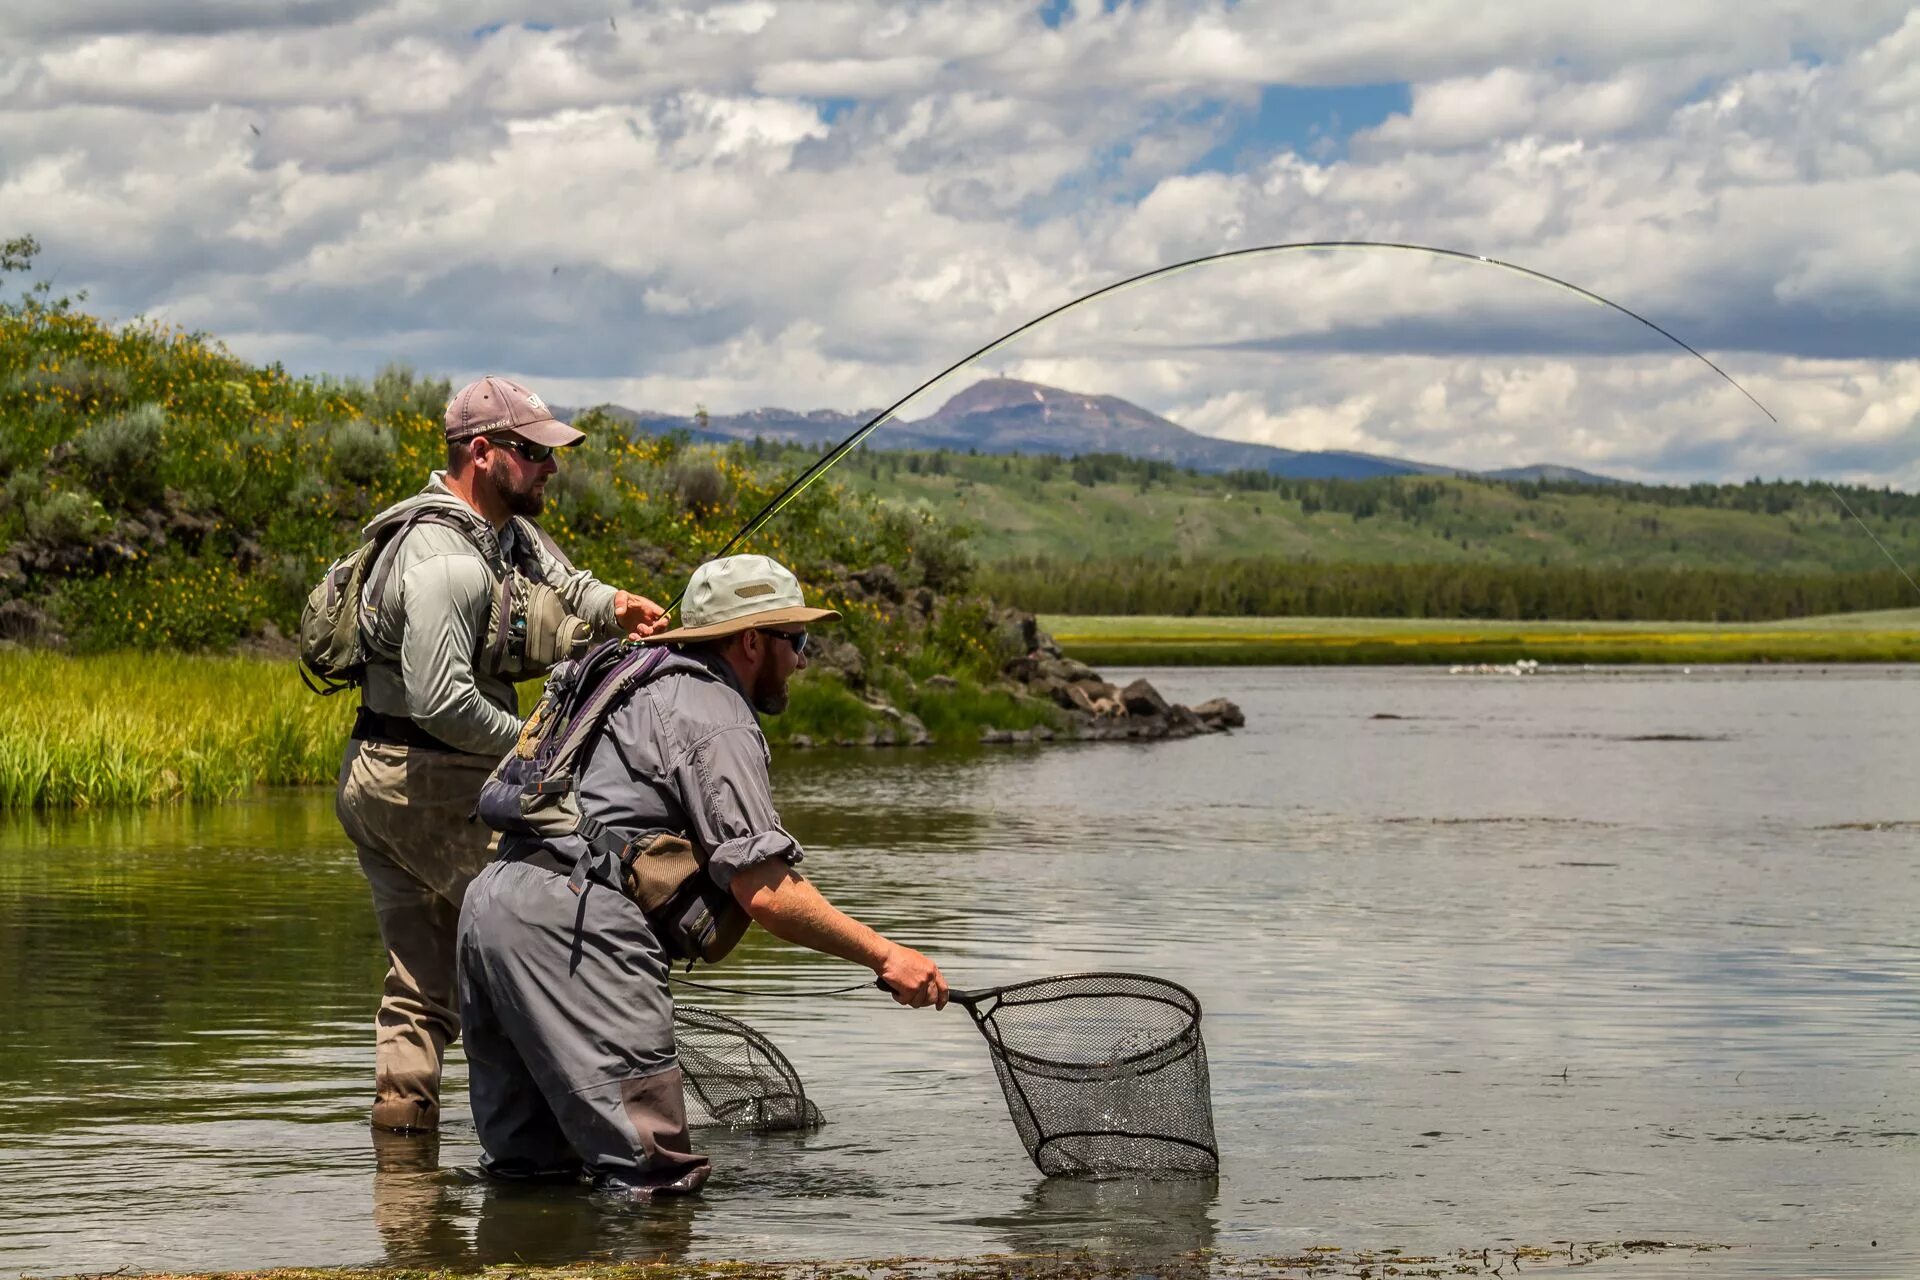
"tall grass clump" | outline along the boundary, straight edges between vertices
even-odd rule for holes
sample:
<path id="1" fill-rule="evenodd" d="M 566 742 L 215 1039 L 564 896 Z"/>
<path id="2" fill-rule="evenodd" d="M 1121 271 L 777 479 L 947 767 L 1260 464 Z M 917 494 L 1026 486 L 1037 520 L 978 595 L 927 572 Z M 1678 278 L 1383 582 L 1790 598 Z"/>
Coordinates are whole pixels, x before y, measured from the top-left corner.
<path id="1" fill-rule="evenodd" d="M 170 654 L 73 656 L 16 650 L 0 652 L 0 703 L 9 709 L 0 726 L 0 812 L 223 800 L 261 785 L 321 783 L 333 780 L 353 712 L 346 699 L 316 700 L 294 679 L 289 665 L 252 658 Z"/>

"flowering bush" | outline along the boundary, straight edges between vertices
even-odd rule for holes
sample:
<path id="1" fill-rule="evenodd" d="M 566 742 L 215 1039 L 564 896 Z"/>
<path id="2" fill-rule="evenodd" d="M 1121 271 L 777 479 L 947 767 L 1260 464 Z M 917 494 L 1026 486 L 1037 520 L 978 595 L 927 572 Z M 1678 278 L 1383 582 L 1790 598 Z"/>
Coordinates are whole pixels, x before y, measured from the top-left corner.
<path id="1" fill-rule="evenodd" d="M 371 380 L 294 378 L 277 365 L 248 365 L 207 335 L 144 321 L 115 327 L 42 290 L 0 308 L 0 453 L 11 475 L 0 489 L 0 606 L 17 599 L 52 619 L 47 633 L 80 648 L 222 649 L 264 633 L 292 634 L 305 593 L 330 561 L 350 549 L 370 515 L 419 489 L 446 457 L 440 416 L 451 386 L 393 365 Z M 667 602 L 677 594 L 693 566 L 712 555 L 793 477 L 794 454 L 696 444 L 681 436 L 634 436 L 613 417 L 590 411 L 576 421 L 588 440 L 565 453 L 541 522 L 573 559 L 603 579 Z M 846 616 L 833 637 L 853 643 L 870 673 L 947 670 L 991 678 L 983 605 L 960 602 L 973 563 L 961 536 L 923 512 L 900 512 L 827 481 L 808 488 L 742 550 L 764 552 L 790 565 L 816 597 Z M 889 565 L 903 589 L 933 588 L 942 600 L 868 595 L 849 576 L 874 565 Z"/>

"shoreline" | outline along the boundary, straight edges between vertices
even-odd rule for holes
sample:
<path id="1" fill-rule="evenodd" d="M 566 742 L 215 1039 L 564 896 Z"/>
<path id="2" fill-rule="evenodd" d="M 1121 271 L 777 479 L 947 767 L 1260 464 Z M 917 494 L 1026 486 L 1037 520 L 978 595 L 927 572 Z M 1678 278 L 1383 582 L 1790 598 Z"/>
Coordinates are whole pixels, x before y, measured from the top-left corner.
<path id="1" fill-rule="evenodd" d="M 1069 656 L 1092 664 L 1120 666 L 1346 665 L 1475 665 L 1530 661 L 1560 665 L 1920 663 L 1920 609 L 1741 624 L 1612 622 L 1527 622 L 1470 620 L 1043 615 L 1041 621 Z"/>
<path id="2" fill-rule="evenodd" d="M 1539 1271 L 1583 1268 L 1595 1262 L 1665 1254 L 1692 1256 L 1735 1248 L 1723 1243 L 1634 1239 L 1622 1241 L 1558 1241 L 1536 1245 L 1503 1240 L 1494 1245 L 1425 1253 L 1393 1247 L 1351 1249 L 1334 1245 L 1310 1246 L 1296 1254 L 1238 1256 L 1207 1250 L 1169 1254 L 1070 1252 L 1035 1254 L 985 1254 L 965 1257 L 907 1256 L 829 1260 L 588 1261 L 544 1264 L 496 1263 L 479 1267 L 394 1266 L 290 1267 L 225 1272 L 159 1271 L 125 1273 L 146 1280 L 442 1280 L 455 1274 L 528 1280 L 818 1280 L 825 1275 L 842 1280 L 1118 1280 L 1147 1275 L 1173 1280 L 1262 1280 L 1333 1275 L 1499 1276 Z"/>

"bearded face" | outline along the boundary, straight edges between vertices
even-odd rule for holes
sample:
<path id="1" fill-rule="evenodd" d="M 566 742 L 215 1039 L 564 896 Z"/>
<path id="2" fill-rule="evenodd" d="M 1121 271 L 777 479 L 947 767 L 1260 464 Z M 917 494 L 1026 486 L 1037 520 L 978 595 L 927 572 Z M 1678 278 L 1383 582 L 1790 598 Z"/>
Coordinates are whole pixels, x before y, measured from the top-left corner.
<path id="1" fill-rule="evenodd" d="M 789 681 L 794 667 L 784 660 L 780 650 L 787 648 L 785 642 L 776 640 L 763 648 L 750 690 L 750 700 L 756 711 L 764 715 L 777 716 L 786 709 L 790 702 Z"/>
<path id="2" fill-rule="evenodd" d="M 489 453 L 486 465 L 476 470 L 475 485 L 488 491 L 506 511 L 515 516 L 537 517 L 544 510 L 544 493 L 547 481 L 555 469 L 551 460 L 540 463 L 528 462 L 509 445 L 499 444 Z"/>

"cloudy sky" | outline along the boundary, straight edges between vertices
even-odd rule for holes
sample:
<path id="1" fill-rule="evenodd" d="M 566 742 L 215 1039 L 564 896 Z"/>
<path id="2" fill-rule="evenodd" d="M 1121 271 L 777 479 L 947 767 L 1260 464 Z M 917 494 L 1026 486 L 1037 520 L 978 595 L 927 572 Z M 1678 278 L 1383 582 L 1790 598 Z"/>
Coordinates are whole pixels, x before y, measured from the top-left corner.
<path id="1" fill-rule="evenodd" d="M 1034 315 L 1117 279 L 1194 256 L 1256 245 L 1341 238 L 1411 242 L 1487 254 L 1566 278 L 1648 316 L 1710 355 L 1779 417 L 1778 424 L 1698 362 L 1621 316 L 1496 269 L 1391 252 L 1287 254 L 1196 271 L 1095 303 L 989 358 L 986 370 L 1126 397 L 1206 433 L 1300 448 L 1353 448 L 1475 467 L 1551 460 L 1621 475 L 1677 480 L 1819 475 L 1920 488 L 1920 8 L 1871 0 L 1533 0 L 1525 5 L 1443 0 L 1299 0 L 1295 4 L 742 2 L 672 7 L 578 0 L 527 6 L 488 0 L 9 0 L 0 16 L 0 234 L 34 233 L 46 246 L 41 267 L 113 317 L 151 316 L 217 333 L 241 354 L 303 372 L 370 373 L 391 359 L 454 378 L 510 372 L 558 403 L 614 402 L 672 411 L 879 406 Z"/>

